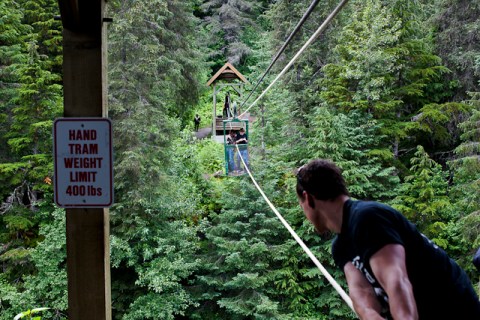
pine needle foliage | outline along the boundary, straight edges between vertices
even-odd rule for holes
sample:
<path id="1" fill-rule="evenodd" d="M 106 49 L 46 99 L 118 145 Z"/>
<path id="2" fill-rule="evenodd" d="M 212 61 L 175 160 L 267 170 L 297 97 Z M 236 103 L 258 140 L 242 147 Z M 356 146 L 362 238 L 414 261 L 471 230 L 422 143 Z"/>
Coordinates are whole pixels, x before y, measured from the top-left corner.
<path id="1" fill-rule="evenodd" d="M 198 141 L 191 132 L 191 115 L 199 112 L 206 124 L 211 116 L 211 96 L 203 85 L 216 69 L 229 60 L 250 80 L 258 78 L 312 1 L 191 0 L 109 1 L 106 14 L 114 19 L 108 28 L 109 116 L 113 120 L 115 163 L 115 204 L 111 209 L 111 265 L 113 319 L 355 319 L 354 315 L 280 223 L 246 177 L 223 177 L 223 146 L 208 140 Z M 471 255 L 480 244 L 478 193 L 478 95 L 462 102 L 478 83 L 478 3 L 460 0 L 352 0 L 257 106 L 251 110 L 249 149 L 254 175 L 278 210 L 340 285 L 346 289 L 344 274 L 334 264 L 331 255 L 331 237 L 320 238 L 302 214 L 295 191 L 295 169 L 314 158 L 333 159 L 342 169 L 354 198 L 380 200 L 394 204 L 466 269 L 472 278 L 477 276 L 471 264 Z M 64 211 L 53 208 L 50 178 L 52 174 L 52 119 L 61 115 L 61 24 L 52 18 L 59 13 L 56 0 L 3 0 L 0 5 L 0 135 L 5 143 L 0 145 L 0 267 L 0 319 L 11 319 L 19 312 L 45 306 L 51 319 L 66 319 L 67 293 Z M 339 2 L 322 0 L 279 60 L 260 89 L 268 84 Z"/>
<path id="2" fill-rule="evenodd" d="M 111 8 L 111 13 L 117 22 L 110 30 L 110 115 L 114 123 L 115 146 L 116 202 L 111 211 L 112 271 L 113 319 L 173 319 L 184 314 L 187 307 L 194 304 L 182 284 L 197 267 L 197 262 L 192 256 L 196 249 L 196 227 L 194 221 L 198 220 L 199 190 L 192 182 L 198 180 L 198 172 L 186 170 L 195 167 L 184 152 L 188 149 L 177 145 L 179 138 L 182 145 L 186 143 L 180 130 L 183 116 L 190 113 L 190 104 L 198 98 L 201 60 L 194 37 L 196 20 L 192 13 L 193 2 L 163 1 L 140 2 L 136 1 L 114 1 Z"/>
<path id="3" fill-rule="evenodd" d="M 252 27 L 257 28 L 255 19 L 261 7 L 258 1 L 244 0 L 231 1 L 225 0 L 207 0 L 202 3 L 200 7 L 204 14 L 203 22 L 207 31 L 210 36 L 206 39 L 210 44 L 209 48 L 211 59 L 217 63 L 216 69 L 222 66 L 225 60 L 238 67 L 242 66 L 247 58 L 251 53 L 251 49 L 245 42 L 245 29 Z M 240 72 L 244 71 L 240 68 Z"/>
<path id="4" fill-rule="evenodd" d="M 432 240 L 438 245 L 446 249 L 448 246 L 448 241 L 441 236 L 449 222 L 454 220 L 453 207 L 447 194 L 448 188 L 447 173 L 443 171 L 441 166 L 431 159 L 422 147 L 418 145 L 416 154 L 411 160 L 410 175 L 406 176 L 404 182 L 399 189 L 399 194 L 393 201 L 394 207 L 404 214 L 409 220 L 416 224 L 419 230 Z"/>
<path id="5" fill-rule="evenodd" d="M 0 93 L 1 99 L 0 133 L 4 142 L 0 148 L 0 195 L 2 196 L 0 210 L 0 258 L 2 266 L 2 284 L 10 284 L 0 289 L 5 291 L 5 298 L 0 298 L 1 319 L 11 319 L 18 312 L 36 307 L 21 299 L 27 296 L 29 280 L 38 272 L 33 251 L 44 238 L 40 230 L 43 223 L 53 218 L 42 213 L 52 209 L 52 187 L 43 180 L 53 176 L 52 143 L 52 127 L 53 119 L 61 114 L 61 53 L 60 22 L 52 19 L 58 11 L 57 3 L 53 1 L 7 1 L 0 4 L 1 27 L 0 72 L 1 76 Z"/>
<path id="6" fill-rule="evenodd" d="M 471 190 L 480 190 L 480 161 L 479 157 L 480 153 L 480 112 L 478 109 L 473 111 L 470 117 L 459 126 L 463 132 L 461 136 L 462 142 L 455 150 L 456 158 L 449 163 L 454 170 L 455 174 L 453 179 L 454 185 L 452 189 L 452 198 L 456 200 L 457 207 L 467 215 L 476 211 L 480 210 L 480 195 L 474 191 L 472 194 Z"/>
<path id="7" fill-rule="evenodd" d="M 284 318 L 275 298 L 277 294 L 272 282 L 276 268 L 282 256 L 279 252 L 282 242 L 282 229 L 274 217 L 267 217 L 265 204 L 258 196 L 247 181 L 231 181 L 224 193 L 222 202 L 223 206 L 221 213 L 210 216 L 211 222 L 205 222 L 205 249 L 201 270 L 197 276 L 196 286 L 201 286 L 195 290 L 198 294 L 197 298 L 202 307 L 194 313 L 193 319 L 202 319 L 206 318 L 219 319 L 223 318 L 236 319 L 252 318 L 259 319 Z"/>
<path id="8" fill-rule="evenodd" d="M 480 79 L 480 66 L 478 63 L 478 57 L 480 54 L 480 16 L 480 3 L 476 1 L 452 0 L 439 0 L 436 5 L 438 9 L 431 18 L 433 27 L 435 31 L 435 40 L 436 50 L 446 65 L 453 72 L 445 76 L 454 85 L 455 95 L 455 101 L 461 101 L 469 98 L 469 92 L 473 92 L 478 91 L 478 82 Z"/>
<path id="9" fill-rule="evenodd" d="M 449 162 L 450 167 L 453 173 L 453 184 L 451 189 L 450 196 L 455 206 L 455 211 L 457 220 L 449 226 L 449 233 L 454 243 L 451 245 L 451 249 L 464 268 L 469 271 L 472 281 L 476 278 L 477 271 L 473 267 L 471 263 L 471 257 L 480 246 L 480 201 L 478 192 L 471 192 L 480 190 L 480 159 L 479 161 L 480 149 L 479 147 L 480 139 L 479 125 L 480 121 L 480 113 L 478 108 L 472 112 L 471 116 L 462 123 L 460 127 L 463 132 L 461 136 L 462 142 L 455 150 L 455 158 Z"/>
<path id="10" fill-rule="evenodd" d="M 442 66 L 439 57 L 434 55 L 427 38 L 419 38 L 423 35 L 412 24 L 416 17 L 415 7 L 396 0 L 395 5 L 386 4 L 377 0 L 355 3 L 357 9 L 353 14 L 351 23 L 345 26 L 335 49 L 337 61 L 324 66 L 325 78 L 320 81 L 322 98 L 330 105 L 346 111 L 355 109 L 371 114 L 381 125 L 381 133 L 389 138 L 395 159 L 401 155 L 402 149 L 408 147 L 411 134 L 411 119 L 425 103 L 441 101 L 446 88 L 442 81 L 442 75 L 449 71 Z"/>

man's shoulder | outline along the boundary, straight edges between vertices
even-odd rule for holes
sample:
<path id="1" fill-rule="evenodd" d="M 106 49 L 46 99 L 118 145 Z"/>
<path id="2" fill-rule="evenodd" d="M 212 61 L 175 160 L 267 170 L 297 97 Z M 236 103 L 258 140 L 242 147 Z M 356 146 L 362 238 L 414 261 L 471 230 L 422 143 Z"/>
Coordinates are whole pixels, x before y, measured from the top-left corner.
<path id="1" fill-rule="evenodd" d="M 374 201 L 352 200 L 351 210 L 358 216 L 368 216 L 372 215 L 389 213 L 394 214 L 400 214 L 397 210 L 390 206 L 386 204 L 379 202 Z"/>
<path id="2" fill-rule="evenodd" d="M 338 235 L 333 239 L 331 246 L 332 254 L 335 263 L 339 268 L 343 270 L 343 267 L 348 260 L 348 258 L 349 258 L 347 253 L 349 248 L 342 236 Z"/>
<path id="3" fill-rule="evenodd" d="M 350 225 L 356 230 L 365 228 L 369 230 L 374 226 L 392 226 L 405 223 L 405 219 L 401 213 L 400 213 L 392 207 L 382 203 L 374 201 L 354 201 L 351 206 Z"/>

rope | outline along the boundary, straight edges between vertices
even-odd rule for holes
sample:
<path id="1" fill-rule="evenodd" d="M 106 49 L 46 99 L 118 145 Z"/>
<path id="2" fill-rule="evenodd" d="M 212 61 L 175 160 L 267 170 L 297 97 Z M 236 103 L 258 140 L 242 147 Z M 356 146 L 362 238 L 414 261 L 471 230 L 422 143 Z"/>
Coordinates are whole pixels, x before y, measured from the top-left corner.
<path id="1" fill-rule="evenodd" d="M 261 99 L 278 80 L 282 76 L 283 76 L 293 64 L 305 50 L 320 34 L 340 11 L 349 0 L 342 0 L 317 30 L 308 40 L 303 46 L 285 67 L 277 76 L 272 82 L 260 95 L 239 117 L 243 116 L 246 113 Z"/>
<path id="2" fill-rule="evenodd" d="M 235 145 L 237 150 L 237 154 L 241 160 L 243 164 L 245 169 L 256 187 L 264 199 L 281 222 L 314 263 L 320 271 L 335 289 L 351 309 L 355 313 L 352 302 L 350 298 L 342 288 L 328 272 L 310 250 L 296 233 L 271 202 L 265 194 L 254 178 L 247 166 L 243 158 L 237 145 Z"/>
<path id="3" fill-rule="evenodd" d="M 237 150 L 237 154 L 241 160 L 245 169 L 259 192 L 277 217 L 304 251 L 310 258 L 317 267 L 351 309 L 354 312 L 353 304 L 350 298 L 342 288 L 328 272 L 314 255 L 270 201 L 256 181 L 248 168 L 240 152 L 238 145 L 235 146 Z M 238 116 L 240 118 L 242 116 L 259 101 L 278 80 L 293 64 L 305 50 L 320 34 L 349 0 L 342 0 L 340 3 L 317 30 L 297 53 L 292 59 L 274 80 L 262 93 L 242 114 Z M 281 53 L 280 51 L 264 75 L 268 72 L 271 67 Z M 249 95 L 244 103 L 249 99 L 250 95 Z M 312 3 L 313 8 L 316 4 Z"/>
<path id="4" fill-rule="evenodd" d="M 291 40 L 296 34 L 307 19 L 308 18 L 310 14 L 316 6 L 318 4 L 319 0 L 314 0 L 294 29 L 282 46 L 276 54 L 266 71 L 263 74 L 260 79 L 245 100 L 240 106 L 240 110 L 244 106 L 253 93 L 254 92 L 276 62 L 287 46 Z"/>

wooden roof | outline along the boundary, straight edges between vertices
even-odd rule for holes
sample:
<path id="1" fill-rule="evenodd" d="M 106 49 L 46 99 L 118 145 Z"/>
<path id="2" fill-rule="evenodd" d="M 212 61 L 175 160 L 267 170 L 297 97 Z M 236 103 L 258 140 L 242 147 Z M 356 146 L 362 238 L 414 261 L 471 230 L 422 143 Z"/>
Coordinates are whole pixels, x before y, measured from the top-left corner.
<path id="1" fill-rule="evenodd" d="M 223 66 L 221 67 L 211 79 L 207 82 L 207 86 L 209 86 L 213 83 L 218 80 L 231 80 L 238 79 L 245 83 L 248 83 L 247 79 L 231 64 L 228 62 Z"/>

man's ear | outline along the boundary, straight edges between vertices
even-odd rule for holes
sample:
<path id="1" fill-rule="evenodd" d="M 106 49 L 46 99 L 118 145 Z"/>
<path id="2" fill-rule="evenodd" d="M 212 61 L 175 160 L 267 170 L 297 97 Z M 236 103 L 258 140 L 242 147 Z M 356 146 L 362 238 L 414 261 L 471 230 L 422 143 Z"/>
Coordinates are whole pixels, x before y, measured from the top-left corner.
<path id="1" fill-rule="evenodd" d="M 306 197 L 307 203 L 312 209 L 315 208 L 315 203 L 312 195 L 305 191 L 303 191 L 303 196 L 305 200 Z"/>
<path id="2" fill-rule="evenodd" d="M 308 196 L 308 202 L 309 206 L 313 209 L 315 208 L 315 202 L 312 195 L 311 194 L 307 194 Z"/>

